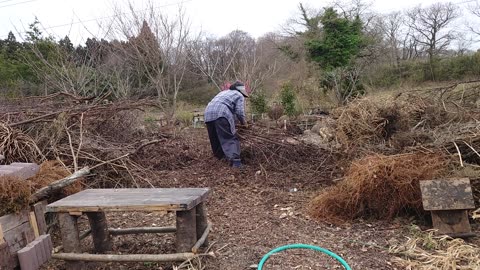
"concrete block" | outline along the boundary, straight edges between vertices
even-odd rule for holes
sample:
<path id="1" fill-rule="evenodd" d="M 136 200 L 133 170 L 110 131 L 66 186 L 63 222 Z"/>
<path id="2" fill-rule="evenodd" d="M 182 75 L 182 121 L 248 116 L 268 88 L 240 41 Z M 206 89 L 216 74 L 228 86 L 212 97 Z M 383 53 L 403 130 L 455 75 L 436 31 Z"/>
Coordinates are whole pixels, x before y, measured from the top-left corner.
<path id="1" fill-rule="evenodd" d="M 15 162 L 17 163 L 12 163 L 8 166 L 10 166 L 14 168 L 18 168 L 18 172 L 15 174 L 17 175 L 22 179 L 27 179 L 32 177 L 36 175 L 39 171 L 40 166 L 34 163 L 19 163 Z"/>
<path id="2" fill-rule="evenodd" d="M 20 264 L 20 266 L 21 270 L 34 270 L 38 269 L 37 260 L 37 258 L 35 252 L 34 247 L 30 245 L 27 245 L 27 246 L 18 251 L 17 254 Z"/>

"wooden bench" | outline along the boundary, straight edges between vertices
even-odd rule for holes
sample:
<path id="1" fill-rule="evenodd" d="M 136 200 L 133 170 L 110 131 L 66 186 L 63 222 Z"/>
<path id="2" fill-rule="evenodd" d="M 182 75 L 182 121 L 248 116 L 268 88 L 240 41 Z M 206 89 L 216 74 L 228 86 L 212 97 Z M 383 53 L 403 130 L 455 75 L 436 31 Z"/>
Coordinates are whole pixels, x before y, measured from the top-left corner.
<path id="1" fill-rule="evenodd" d="M 207 238 L 211 225 L 207 223 L 206 209 L 204 204 L 209 192 L 209 188 L 190 188 L 152 189 L 88 189 L 53 203 L 47 206 L 47 211 L 57 213 L 59 221 L 63 246 L 65 253 L 53 254 L 53 258 L 67 260 L 67 269 L 83 269 L 83 261 L 169 261 L 182 260 L 194 257 L 200 247 L 207 245 Z M 102 254 L 112 249 L 110 235 L 145 233 L 161 233 L 176 232 L 176 254 L 152 254 L 116 255 L 90 254 L 81 254 L 80 241 L 80 234 L 77 223 L 77 218 L 85 213 L 89 220 L 95 251 Z M 176 227 L 135 228 L 113 229 L 108 228 L 105 212 L 128 212 L 130 211 L 138 212 L 171 211 L 176 211 Z"/>

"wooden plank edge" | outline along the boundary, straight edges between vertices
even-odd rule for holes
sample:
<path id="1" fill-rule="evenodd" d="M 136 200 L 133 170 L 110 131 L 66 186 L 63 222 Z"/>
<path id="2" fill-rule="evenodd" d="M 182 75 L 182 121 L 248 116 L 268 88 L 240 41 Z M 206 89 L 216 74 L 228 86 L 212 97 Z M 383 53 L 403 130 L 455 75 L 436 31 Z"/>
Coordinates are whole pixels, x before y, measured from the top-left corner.
<path id="1" fill-rule="evenodd" d="M 29 217 L 30 224 L 34 232 L 35 239 L 36 238 L 40 237 L 39 230 L 35 214 L 33 211 L 31 211 Z"/>
<path id="2" fill-rule="evenodd" d="M 1 244 L 5 242 L 4 237 L 3 229 L 1 223 L 0 226 L 0 244 Z"/>
<path id="3" fill-rule="evenodd" d="M 165 205 L 163 206 L 152 206 L 132 205 L 119 207 L 91 206 L 82 207 L 72 206 L 47 206 L 47 212 L 65 213 L 86 212 L 127 212 L 131 211 L 140 212 L 145 212 L 168 211 L 182 211 L 189 210 L 194 207 L 192 202 L 192 204 Z"/>

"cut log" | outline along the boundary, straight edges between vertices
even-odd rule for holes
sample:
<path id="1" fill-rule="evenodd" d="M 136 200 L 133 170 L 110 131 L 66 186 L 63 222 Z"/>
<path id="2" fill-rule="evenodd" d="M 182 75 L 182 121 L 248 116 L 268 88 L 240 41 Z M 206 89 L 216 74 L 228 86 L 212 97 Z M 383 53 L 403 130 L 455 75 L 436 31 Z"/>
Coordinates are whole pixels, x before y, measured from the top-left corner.
<path id="1" fill-rule="evenodd" d="M 72 216 L 67 213 L 58 213 L 58 216 L 61 234 L 64 250 L 67 252 L 77 253 L 81 252 L 79 234 L 77 221 L 77 217 Z M 81 270 L 85 268 L 82 262 L 67 262 L 66 268 L 70 270 Z"/>
<path id="2" fill-rule="evenodd" d="M 141 254 L 123 255 L 101 254 L 89 254 L 67 253 L 58 253 L 52 255 L 52 258 L 61 260 L 72 261 L 83 261 L 106 262 L 162 262 L 185 261 L 196 257 L 197 255 L 190 253 L 163 254 Z"/>
<path id="3" fill-rule="evenodd" d="M 95 251 L 98 253 L 104 253 L 112 249 L 112 244 L 108 228 L 107 220 L 104 212 L 87 212 L 87 216 L 89 220 Z"/>
<path id="4" fill-rule="evenodd" d="M 197 241 L 196 224 L 196 208 L 191 209 L 186 211 L 176 211 L 176 225 L 177 223 L 176 242 L 177 252 L 189 252 Z"/>
<path id="5" fill-rule="evenodd" d="M 83 240 L 84 239 L 90 235 L 91 235 L 91 229 L 89 229 L 79 234 L 79 240 Z M 54 248 L 53 247 L 53 245 L 52 248 L 53 248 L 54 252 L 58 252 L 62 250 L 63 250 L 63 245 L 60 245 Z"/>
<path id="6" fill-rule="evenodd" d="M 84 176 L 89 175 L 90 171 L 89 167 L 85 167 L 80 170 L 77 171 L 71 175 L 65 178 L 56 181 L 52 183 L 47 186 L 42 188 L 36 192 L 31 196 L 31 202 L 34 203 L 49 196 L 52 193 L 60 189 L 68 186 L 74 183 Z"/>

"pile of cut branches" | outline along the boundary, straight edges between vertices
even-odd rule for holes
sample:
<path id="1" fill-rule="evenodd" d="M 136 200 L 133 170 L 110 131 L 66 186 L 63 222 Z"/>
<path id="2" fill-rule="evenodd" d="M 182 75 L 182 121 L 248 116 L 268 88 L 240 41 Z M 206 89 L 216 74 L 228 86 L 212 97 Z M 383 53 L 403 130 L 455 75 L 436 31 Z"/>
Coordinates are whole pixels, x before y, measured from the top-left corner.
<path id="1" fill-rule="evenodd" d="M 320 148 L 314 145 L 307 144 L 299 140 L 293 135 L 282 129 L 263 128 L 259 126 L 253 126 L 249 129 L 241 129 L 238 131 L 242 146 L 242 160 L 251 165 L 257 165 L 261 168 L 270 171 L 300 174 L 307 179 L 314 180 L 311 178 L 323 173 L 331 173 L 336 165 L 334 163 L 337 154 L 332 150 Z"/>
<path id="2" fill-rule="evenodd" d="M 156 126 L 148 130 L 144 120 L 145 111 L 157 109 L 158 100 L 122 100 L 114 102 L 106 101 L 105 97 L 93 98 L 83 98 L 70 95 L 55 94 L 47 97 L 30 97 L 22 100 L 4 101 L 0 118 L 0 134 L 3 139 L 0 143 L 7 158 L 7 163 L 18 161 L 38 163 L 46 159 L 51 160 L 59 160 L 72 171 L 76 171 L 85 166 L 89 166 L 97 175 L 92 182 L 85 183 L 89 186 L 104 187 L 129 187 L 152 186 L 149 182 L 150 171 L 135 161 L 132 156 L 145 147 L 150 145 L 163 143 L 169 136 L 160 131 L 160 127 Z"/>

